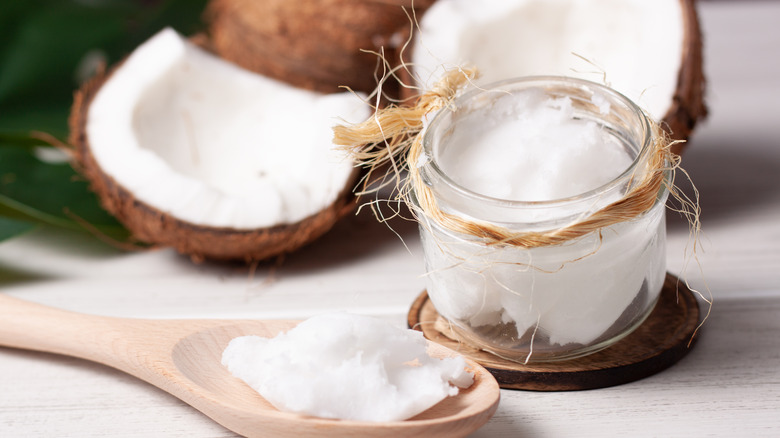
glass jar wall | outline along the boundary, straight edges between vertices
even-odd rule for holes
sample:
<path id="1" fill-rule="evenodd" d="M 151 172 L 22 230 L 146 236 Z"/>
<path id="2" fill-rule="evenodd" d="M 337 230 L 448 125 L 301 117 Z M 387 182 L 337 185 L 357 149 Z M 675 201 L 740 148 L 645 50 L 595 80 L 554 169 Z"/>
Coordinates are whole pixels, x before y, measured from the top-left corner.
<path id="1" fill-rule="evenodd" d="M 476 223 L 493 225 L 521 233 L 555 233 L 620 200 L 641 181 L 648 168 L 653 132 L 643 112 L 625 97 L 606 87 L 586 81 L 557 77 L 534 77 L 501 82 L 465 94 L 435 116 L 424 133 L 419 172 L 441 212 Z M 466 342 L 504 358 L 520 362 L 561 360 L 578 357 L 600 350 L 625 337 L 648 316 L 657 300 L 665 277 L 665 202 L 668 192 L 662 185 L 651 208 L 629 220 L 619 221 L 594 232 L 558 244 L 524 247 L 498 242 L 477 235 L 451 231 L 420 210 L 418 214 L 426 263 L 428 293 L 439 314 L 449 322 L 457 336 Z M 455 145 L 465 129 L 471 138 L 482 138 L 513 119 L 505 109 L 530 91 L 571 104 L 571 119 L 595 125 L 604 135 L 604 141 L 626 156 L 627 166 L 600 186 L 562 198 L 531 201 L 494 197 L 465 186 L 456 171 L 473 164 L 474 158 L 462 161 L 464 144 Z M 490 152 L 502 154 L 501 145 L 493 145 Z M 413 192 L 413 203 L 420 209 Z"/>

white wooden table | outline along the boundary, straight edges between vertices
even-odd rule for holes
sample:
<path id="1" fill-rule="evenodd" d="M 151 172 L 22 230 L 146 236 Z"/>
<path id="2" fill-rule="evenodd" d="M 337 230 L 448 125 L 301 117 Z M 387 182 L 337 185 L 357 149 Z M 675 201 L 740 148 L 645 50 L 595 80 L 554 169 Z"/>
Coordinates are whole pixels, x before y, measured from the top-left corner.
<path id="1" fill-rule="evenodd" d="M 677 365 L 655 376 L 623 386 L 582 392 L 546 393 L 503 391 L 499 412 L 475 437 L 730 436 L 780 436 L 780 103 L 780 2 L 766 1 L 702 2 L 700 10 L 704 28 L 711 117 L 697 132 L 683 159 L 701 193 L 704 229 L 700 257 L 703 275 L 716 301 L 696 348 Z M 260 266 L 253 277 L 247 268 L 193 264 L 169 251 L 124 254 L 76 234 L 45 230 L 0 245 L 0 276 L 5 279 L 2 292 L 33 301 L 82 312 L 116 316 L 162 318 L 304 318 L 328 310 L 342 310 L 380 316 L 403 326 L 409 305 L 423 288 L 421 251 L 414 223 L 395 223 L 409 250 L 392 233 L 365 214 L 346 222 L 319 242 L 288 258 L 281 267 Z M 230 437 L 234 435 L 166 393 L 109 368 L 75 359 L 0 348 L 0 437 Z M 688 232 L 681 218 L 669 218 L 669 271 L 683 273 Z M 703 290 L 703 279 L 694 264 L 687 267 L 693 286 Z"/>

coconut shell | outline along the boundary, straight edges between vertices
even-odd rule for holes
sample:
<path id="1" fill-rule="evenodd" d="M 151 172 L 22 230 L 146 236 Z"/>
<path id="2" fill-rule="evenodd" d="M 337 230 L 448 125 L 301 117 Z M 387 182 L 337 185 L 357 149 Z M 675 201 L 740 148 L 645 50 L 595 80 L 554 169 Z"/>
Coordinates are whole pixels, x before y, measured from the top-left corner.
<path id="1" fill-rule="evenodd" d="M 394 53 L 404 41 L 398 32 L 411 26 L 408 14 L 420 14 L 436 0 L 211 0 L 205 15 L 215 50 L 218 55 L 247 69 L 300 87 L 327 93 L 338 91 L 343 85 L 357 91 L 371 93 L 377 86 L 377 78 L 382 72 L 378 56 L 364 51 L 378 51 L 384 46 L 386 59 L 398 58 Z"/>
<path id="2" fill-rule="evenodd" d="M 94 158 L 86 131 L 87 114 L 92 100 L 111 73 L 99 75 L 86 83 L 76 92 L 69 120 L 70 132 L 69 142 L 73 148 L 75 161 L 72 166 L 90 182 L 90 187 L 99 197 L 102 207 L 115 217 L 139 240 L 159 246 L 169 246 L 199 262 L 205 259 L 230 261 L 235 260 L 250 262 L 266 259 L 293 251 L 311 242 L 329 230 L 341 218 L 354 211 L 356 204 L 355 198 L 350 189 L 358 177 L 357 172 L 332 204 L 317 213 L 298 222 L 266 228 L 249 230 L 203 226 L 178 219 L 135 198 L 132 193 L 103 171 Z"/>
<path id="3" fill-rule="evenodd" d="M 696 0 L 680 0 L 683 14 L 684 36 L 682 58 L 678 75 L 677 85 L 671 106 L 663 119 L 663 127 L 675 140 L 687 140 L 692 133 L 697 122 L 704 119 L 707 114 L 705 99 L 706 82 L 703 70 L 703 47 L 701 31 L 696 6 Z M 679 143 L 673 146 L 673 152 L 680 154 L 687 143 Z"/>
<path id="4" fill-rule="evenodd" d="M 696 0 L 679 0 L 683 14 L 684 36 L 682 58 L 678 75 L 676 90 L 667 112 L 661 121 L 661 125 L 664 129 L 673 139 L 682 141 L 672 146 L 672 151 L 681 154 L 698 121 L 706 118 L 707 110 L 704 99 L 706 84 L 703 69 L 703 48 L 701 31 L 696 6 Z M 400 92 L 402 101 L 413 103 L 416 96 L 417 90 L 410 88 L 401 88 Z M 414 83 L 413 75 L 413 66 L 410 71 L 406 69 L 398 70 L 398 76 L 403 83 L 410 84 Z M 411 54 L 407 52 L 403 54 L 400 62 L 410 64 Z"/>

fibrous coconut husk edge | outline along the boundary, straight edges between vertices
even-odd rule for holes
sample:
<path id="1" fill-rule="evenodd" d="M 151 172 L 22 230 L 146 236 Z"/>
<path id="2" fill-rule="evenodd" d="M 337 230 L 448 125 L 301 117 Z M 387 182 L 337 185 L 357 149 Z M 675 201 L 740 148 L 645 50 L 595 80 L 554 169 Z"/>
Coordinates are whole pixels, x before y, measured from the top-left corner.
<path id="1" fill-rule="evenodd" d="M 678 75 L 677 85 L 671 106 L 664 118 L 661 125 L 670 135 L 674 140 L 687 140 L 692 133 L 697 122 L 704 119 L 707 114 L 705 99 L 706 80 L 703 70 L 703 46 L 701 30 L 696 9 L 696 0 L 680 0 L 685 30 L 682 58 Z M 672 147 L 672 152 L 680 154 L 686 143 L 678 143 Z"/>

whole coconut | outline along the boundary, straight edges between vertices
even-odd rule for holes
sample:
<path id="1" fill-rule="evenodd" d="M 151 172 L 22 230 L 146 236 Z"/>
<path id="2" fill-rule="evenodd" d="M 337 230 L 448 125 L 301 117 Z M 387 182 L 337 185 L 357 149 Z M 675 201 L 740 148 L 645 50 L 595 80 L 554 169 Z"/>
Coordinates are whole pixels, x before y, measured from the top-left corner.
<path id="1" fill-rule="evenodd" d="M 419 15 L 432 4 L 435 0 L 214 0 L 208 6 L 206 15 L 215 51 L 222 57 L 250 70 L 301 87 L 328 93 L 338 91 L 343 85 L 357 91 L 372 92 L 377 86 L 377 75 L 381 75 L 378 56 L 365 51 L 378 51 L 384 47 L 386 60 L 398 59 L 395 53 L 404 43 L 403 33 L 408 34 L 412 14 Z"/>

